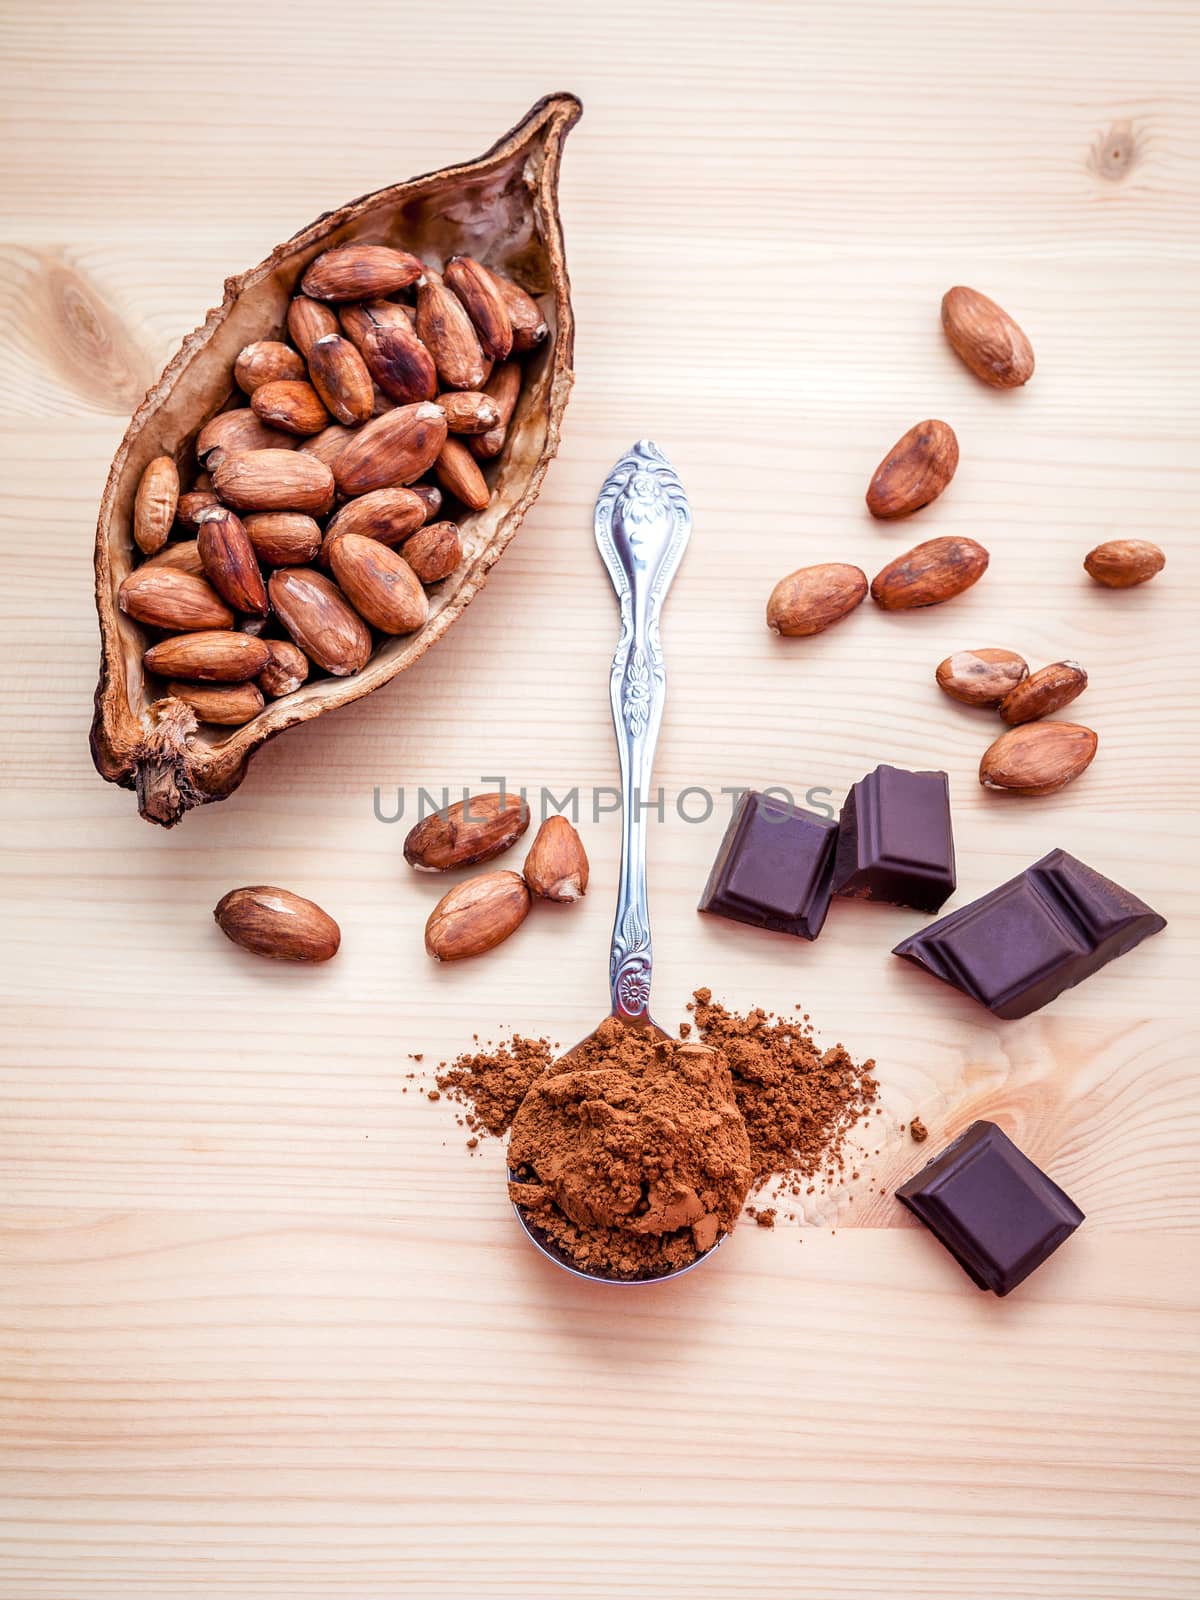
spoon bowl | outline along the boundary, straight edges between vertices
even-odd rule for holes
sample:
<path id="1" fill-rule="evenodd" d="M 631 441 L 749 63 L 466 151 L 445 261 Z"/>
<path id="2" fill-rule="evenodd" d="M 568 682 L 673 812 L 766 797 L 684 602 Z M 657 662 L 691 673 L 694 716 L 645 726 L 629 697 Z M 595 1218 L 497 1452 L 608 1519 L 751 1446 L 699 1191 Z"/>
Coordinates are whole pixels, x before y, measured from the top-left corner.
<path id="1" fill-rule="evenodd" d="M 620 877 L 610 956 L 611 1016 L 628 1026 L 650 1030 L 665 1040 L 670 1038 L 649 1013 L 652 958 L 646 879 L 646 827 L 654 753 L 663 711 L 666 680 L 659 625 L 662 603 L 691 536 L 691 511 L 683 487 L 665 455 L 649 440 L 640 440 L 617 463 L 604 482 L 595 509 L 595 539 L 619 600 L 622 629 L 610 672 L 610 697 L 622 779 L 622 844 Z M 580 1266 L 513 1203 L 519 1223 L 536 1249 L 564 1270 L 589 1281 L 621 1284 L 662 1282 L 690 1271 L 720 1247 L 724 1234 L 686 1265 L 642 1274 L 625 1274 Z M 565 1064 L 596 1036 L 593 1032 L 560 1059 Z M 509 1179 L 520 1184 L 522 1177 L 510 1169 Z"/>

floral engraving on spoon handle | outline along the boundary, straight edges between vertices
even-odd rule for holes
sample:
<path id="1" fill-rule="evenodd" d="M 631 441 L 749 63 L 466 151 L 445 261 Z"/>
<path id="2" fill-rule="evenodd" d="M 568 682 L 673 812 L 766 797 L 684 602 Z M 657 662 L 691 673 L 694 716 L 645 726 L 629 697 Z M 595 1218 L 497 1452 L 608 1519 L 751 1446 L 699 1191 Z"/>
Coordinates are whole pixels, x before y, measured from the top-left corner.
<path id="1" fill-rule="evenodd" d="M 595 509 L 595 539 L 619 600 L 622 630 L 611 668 L 610 695 L 622 777 L 622 851 L 620 881 L 610 960 L 613 1012 L 631 1019 L 648 1018 L 652 954 L 646 887 L 646 826 L 654 753 L 663 711 L 666 682 L 659 627 L 662 603 L 682 557 L 691 531 L 691 513 L 685 493 L 669 461 L 651 441 L 641 440 L 617 463 L 603 485 Z"/>

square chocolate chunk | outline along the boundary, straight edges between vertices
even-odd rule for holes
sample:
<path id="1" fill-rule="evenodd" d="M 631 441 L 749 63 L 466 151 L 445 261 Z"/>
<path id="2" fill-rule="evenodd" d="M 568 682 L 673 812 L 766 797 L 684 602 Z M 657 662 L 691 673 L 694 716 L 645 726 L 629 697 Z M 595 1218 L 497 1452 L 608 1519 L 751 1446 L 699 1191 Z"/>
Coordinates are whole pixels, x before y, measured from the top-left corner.
<path id="1" fill-rule="evenodd" d="M 1084 1214 L 1064 1192 L 993 1123 L 979 1120 L 896 1192 L 898 1199 L 933 1232 L 980 1288 L 1005 1296 L 1047 1259 L 1084 1220 Z"/>
<path id="2" fill-rule="evenodd" d="M 699 910 L 755 926 L 814 940 L 820 932 L 830 903 L 837 823 L 752 790 L 741 797 L 727 829 L 699 905 Z"/>
<path id="3" fill-rule="evenodd" d="M 851 787 L 841 813 L 833 883 L 834 895 L 892 903 L 930 912 L 937 911 L 955 889 L 955 862 L 947 776 L 942 772 L 911 772 L 883 764 Z"/>
<path id="4" fill-rule="evenodd" d="M 1052 851 L 1022 873 L 964 907 L 923 928 L 894 948 L 894 954 L 910 961 L 976 1000 L 1004 1020 L 1018 1019 L 1032 1013 L 1165 927 L 1165 920 L 1134 895 L 1061 849 Z"/>

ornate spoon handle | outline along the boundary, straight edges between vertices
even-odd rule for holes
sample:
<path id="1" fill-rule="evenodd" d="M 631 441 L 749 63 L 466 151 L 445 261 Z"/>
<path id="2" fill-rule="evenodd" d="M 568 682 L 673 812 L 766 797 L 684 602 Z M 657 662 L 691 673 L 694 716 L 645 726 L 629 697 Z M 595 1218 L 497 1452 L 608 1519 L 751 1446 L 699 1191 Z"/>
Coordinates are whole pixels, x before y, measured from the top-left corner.
<path id="1" fill-rule="evenodd" d="M 610 977 L 613 1013 L 635 1021 L 648 1021 L 652 957 L 646 882 L 646 831 L 652 767 L 665 698 L 666 679 L 659 629 L 661 607 L 691 534 L 691 512 L 685 493 L 669 461 L 651 441 L 642 439 L 621 458 L 606 479 L 595 506 L 595 539 L 619 599 L 622 631 L 611 668 L 610 695 L 621 770 L 623 810 L 621 871 L 610 958 Z"/>

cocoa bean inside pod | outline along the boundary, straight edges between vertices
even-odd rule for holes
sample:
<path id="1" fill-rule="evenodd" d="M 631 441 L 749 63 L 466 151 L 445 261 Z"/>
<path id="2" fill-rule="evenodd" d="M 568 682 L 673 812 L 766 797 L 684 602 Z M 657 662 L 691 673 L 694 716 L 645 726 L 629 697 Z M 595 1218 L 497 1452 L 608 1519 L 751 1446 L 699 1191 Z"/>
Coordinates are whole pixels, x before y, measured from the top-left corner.
<path id="1" fill-rule="evenodd" d="M 464 442 L 456 437 L 449 437 L 444 442 L 433 467 L 442 488 L 473 510 L 480 511 L 488 507 L 490 491 L 477 463 Z"/>
<path id="2" fill-rule="evenodd" d="M 432 356 L 409 323 L 403 317 L 397 322 L 372 323 L 366 328 L 359 348 L 364 362 L 372 378 L 386 396 L 397 405 L 405 405 L 433 399 L 437 391 L 437 370 Z"/>
<path id="3" fill-rule="evenodd" d="M 367 421 L 372 416 L 375 402 L 372 380 L 359 352 L 348 340 L 336 334 L 330 334 L 316 341 L 310 348 L 308 356 L 308 369 L 311 380 L 321 400 L 336 422 L 349 426 Z"/>
<path id="4" fill-rule="evenodd" d="M 246 514 L 244 527 L 258 558 L 270 567 L 306 565 L 317 557 L 323 538 L 320 526 L 313 517 L 301 512 L 260 512 Z"/>
<path id="5" fill-rule="evenodd" d="M 425 402 L 398 408 L 360 428 L 336 458 L 333 469 L 338 489 L 347 496 L 355 497 L 379 488 L 401 486 L 421 476 L 435 463 L 447 437 L 445 414 L 438 405 Z"/>
<path id="6" fill-rule="evenodd" d="M 338 583 L 357 611 L 373 626 L 388 634 L 399 635 L 410 633 L 422 626 L 428 617 L 429 602 L 419 580 L 402 556 L 378 541 L 355 534 L 344 534 L 334 541 L 330 553 L 330 563 Z"/>
<path id="7" fill-rule="evenodd" d="M 318 433 L 330 423 L 331 418 L 317 391 L 309 381 L 279 380 L 264 384 L 255 390 L 251 398 L 251 403 L 256 415 L 270 426 L 298 436 L 309 436 Z"/>
<path id="8" fill-rule="evenodd" d="M 334 919 L 315 903 L 290 891 L 271 886 L 259 885 L 232 890 L 220 900 L 214 911 L 214 919 L 227 937 L 247 951 L 273 959 L 314 963 L 327 961 L 337 953 L 340 945 L 340 929 Z"/>
<path id="9" fill-rule="evenodd" d="M 257 450 L 225 456 L 214 471 L 214 484 L 221 501 L 240 511 L 289 510 L 322 515 L 332 506 L 335 485 L 333 473 L 326 464 L 312 455 L 274 450 Z"/>
<path id="10" fill-rule="evenodd" d="M 121 584 L 119 592 L 119 609 L 143 624 L 171 631 L 232 628 L 233 614 L 208 582 L 181 568 L 148 565 L 134 571 Z"/>
<path id="11" fill-rule="evenodd" d="M 281 623 L 304 654 L 334 676 L 349 676 L 361 671 L 370 657 L 372 645 L 369 629 L 338 588 L 320 572 L 306 568 L 283 568 L 273 573 L 268 586 L 271 603 Z"/>
<path id="12" fill-rule="evenodd" d="M 269 609 L 266 588 L 259 566 L 255 549 L 244 526 L 235 513 L 222 506 L 202 512 L 198 519 L 198 551 L 207 577 L 222 598 L 237 611 L 264 617 Z"/>
<path id="13" fill-rule="evenodd" d="M 412 253 L 382 245 L 362 243 L 342 245 L 323 252 L 306 270 L 301 285 L 304 295 L 319 300 L 340 302 L 387 296 L 416 282 L 425 270 L 423 262 Z"/>
<path id="14" fill-rule="evenodd" d="M 484 391 L 495 403 L 499 414 L 497 424 L 486 432 L 470 438 L 469 444 L 473 454 L 484 460 L 497 456 L 503 448 L 521 388 L 521 367 L 517 361 L 507 361 L 497 365 L 485 385 Z"/>
<path id="15" fill-rule="evenodd" d="M 292 641 L 282 640 L 266 641 L 269 652 L 269 659 L 255 680 L 259 688 L 268 698 L 276 699 L 294 692 L 304 684 L 309 675 L 309 660 Z"/>
<path id="16" fill-rule="evenodd" d="M 429 269 L 418 282 L 416 332 L 433 357 L 441 383 L 448 389 L 478 390 L 488 378 L 484 356 L 474 326 L 460 301 L 446 286 L 439 274 Z"/>
<path id="17" fill-rule="evenodd" d="M 525 352 L 534 348 L 546 339 L 550 330 L 539 306 L 532 296 L 512 279 L 497 270 L 493 275 L 509 316 L 513 333 L 512 352 Z"/>
<path id="18" fill-rule="evenodd" d="M 188 706 L 199 721 L 219 726 L 241 727 L 263 711 L 265 703 L 262 693 L 255 684 L 216 685 L 170 681 L 167 690 L 168 695 Z"/>
<path id="19" fill-rule="evenodd" d="M 337 333 L 339 328 L 338 316 L 330 307 L 302 295 L 294 298 L 290 303 L 287 315 L 288 331 L 295 346 L 303 358 L 307 359 L 308 352 L 314 342 L 325 335 Z"/>
<path id="20" fill-rule="evenodd" d="M 291 346 L 280 341 L 264 341 L 251 342 L 240 352 L 234 365 L 234 375 L 239 386 L 247 395 L 252 395 L 256 389 L 269 382 L 280 380 L 304 380 L 307 375 L 304 360 Z"/>
<path id="21" fill-rule="evenodd" d="M 240 683 L 254 678 L 270 660 L 270 650 L 263 640 L 238 631 L 228 630 L 209 630 L 180 635 L 160 642 L 149 649 L 144 658 L 146 667 L 162 676 L 206 683 Z"/>
<path id="22" fill-rule="evenodd" d="M 445 282 L 463 304 L 474 326 L 485 356 L 501 363 L 509 356 L 513 342 L 512 323 L 504 296 L 494 276 L 481 264 L 468 256 L 455 256 L 446 263 Z"/>
<path id="23" fill-rule="evenodd" d="M 176 516 L 180 487 L 179 473 L 174 459 L 168 456 L 160 456 L 151 461 L 144 470 L 136 494 L 133 519 L 134 539 L 140 550 L 147 555 L 156 554 L 166 543 Z"/>
<path id="24" fill-rule="evenodd" d="M 373 491 L 345 503 L 328 523 L 325 533 L 325 545 L 327 549 L 333 539 L 345 533 L 352 533 L 375 539 L 384 544 L 393 545 L 400 543 L 421 528 L 426 519 L 426 506 L 423 498 L 407 488 L 397 487 Z"/>
<path id="25" fill-rule="evenodd" d="M 460 617 L 534 501 L 558 434 L 570 384 L 573 326 L 556 199 L 557 174 L 565 134 L 580 113 L 573 97 L 544 100 L 482 159 L 384 190 L 323 215 L 249 272 L 227 278 L 225 300 L 186 341 L 138 412 L 114 462 L 98 521 L 96 595 L 101 624 L 102 660 L 92 751 L 100 774 L 133 790 L 144 816 L 170 826 L 190 807 L 232 794 L 262 741 L 371 691 L 413 663 Z M 373 311 L 369 326 L 400 328 L 407 354 L 424 368 L 415 397 L 401 402 L 374 373 L 371 380 L 395 406 L 431 404 L 437 366 L 414 332 L 415 309 L 388 300 L 392 292 L 414 297 L 413 273 L 466 253 L 545 289 L 540 298 L 552 345 L 518 373 L 522 387 L 496 475 L 496 493 L 472 524 L 472 557 L 444 580 L 434 615 L 413 634 L 376 640 L 364 666 L 340 676 L 317 661 L 302 691 L 282 694 L 242 728 L 190 737 L 196 720 L 184 702 L 161 700 L 163 679 L 141 667 L 147 640 L 122 614 L 127 603 L 151 617 L 146 625 L 169 633 L 233 625 L 229 609 L 196 572 L 162 563 L 138 583 L 176 575 L 199 585 L 186 596 L 154 589 L 119 591 L 140 554 L 131 529 L 137 482 L 150 461 L 163 454 L 181 462 L 183 492 L 211 494 L 245 521 L 256 514 L 295 513 L 322 519 L 333 507 L 337 485 L 320 451 L 357 445 L 370 427 L 393 421 L 394 411 L 338 434 L 291 435 L 264 422 L 242 398 L 234 367 L 248 344 L 285 344 L 285 335 L 303 358 L 322 337 L 343 335 L 336 308 L 355 301 L 318 301 L 303 293 L 305 276 L 319 258 L 347 246 L 381 247 L 408 258 L 400 275 L 347 277 L 345 256 L 324 262 L 314 281 L 323 294 L 352 293 Z M 436 518 L 439 494 L 426 483 L 444 439 L 439 415 L 411 460 L 356 462 L 368 481 L 347 483 L 343 497 L 411 483 Z M 272 382 L 302 382 L 290 357 L 281 354 L 279 369 L 244 358 L 240 374 L 256 393 Z M 492 361 L 481 349 L 479 387 L 489 382 Z M 186 477 L 194 458 L 211 477 Z M 299 548 L 269 554 L 314 560 Z M 282 454 L 297 463 L 285 473 L 277 464 Z M 306 564 L 275 571 L 313 571 Z"/>
<path id="26" fill-rule="evenodd" d="M 403 556 L 422 583 L 431 584 L 443 581 L 457 569 L 463 558 L 463 548 L 460 530 L 452 521 L 443 521 L 425 525 L 409 538 L 403 546 Z"/>

